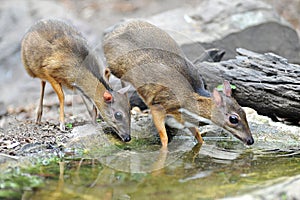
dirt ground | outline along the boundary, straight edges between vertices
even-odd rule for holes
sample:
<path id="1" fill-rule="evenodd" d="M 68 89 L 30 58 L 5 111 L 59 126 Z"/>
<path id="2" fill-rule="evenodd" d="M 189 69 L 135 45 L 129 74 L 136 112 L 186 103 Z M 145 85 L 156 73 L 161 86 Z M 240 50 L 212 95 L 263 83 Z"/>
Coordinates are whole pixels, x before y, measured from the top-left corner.
<path id="1" fill-rule="evenodd" d="M 34 123 L 36 116 L 36 108 L 39 97 L 40 89 L 40 85 L 39 80 L 30 78 L 22 67 L 18 48 L 15 53 L 15 65 L 7 68 L 3 67 L 0 71 L 2 73 L 0 81 L 1 96 L 0 103 L 0 153 L 15 156 L 26 155 L 27 153 L 38 152 L 42 150 L 47 150 L 52 151 L 68 141 L 68 134 L 64 133 L 59 130 L 59 114 L 58 109 L 59 105 L 56 95 L 51 88 L 47 85 L 44 103 L 44 114 L 42 120 L 42 124 L 38 125 Z M 89 36 L 88 40 L 94 42 L 97 38 L 97 34 L 102 32 L 106 28 L 116 23 L 123 18 L 140 17 L 150 16 L 154 14 L 184 6 L 195 6 L 202 0 L 188 0 L 184 1 L 178 0 L 166 0 L 162 1 L 158 0 L 102 0 L 98 1 L 94 0 L 77 1 L 65 0 L 55 0 L 56 4 L 71 12 L 76 18 L 80 19 L 85 34 Z M 67 133 L 71 131 L 72 127 L 91 122 L 90 117 L 79 95 L 68 90 L 66 97 L 66 111 Z M 274 4 L 275 8 L 298 28 L 299 24 L 296 15 L 300 5 L 299 1 L 293 1 L 294 8 L 291 4 L 286 3 L 284 6 L 292 10 L 288 13 L 283 7 L 282 3 L 276 3 L 276 1 L 267 1 Z M 96 24 L 101 21 L 102 26 L 92 27 Z"/>

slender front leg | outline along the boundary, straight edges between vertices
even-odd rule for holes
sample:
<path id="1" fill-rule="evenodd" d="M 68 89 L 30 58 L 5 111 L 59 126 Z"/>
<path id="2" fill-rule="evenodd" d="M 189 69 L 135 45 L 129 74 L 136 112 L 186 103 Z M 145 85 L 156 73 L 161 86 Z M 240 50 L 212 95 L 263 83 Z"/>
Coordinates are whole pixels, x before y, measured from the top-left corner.
<path id="1" fill-rule="evenodd" d="M 163 148 L 166 148 L 168 144 L 168 138 L 165 126 L 165 120 L 166 114 L 164 108 L 160 105 L 153 105 L 149 107 L 151 108 L 150 109 L 152 116 L 154 124 L 156 127 L 158 131 L 162 145 Z"/>
<path id="2" fill-rule="evenodd" d="M 201 134 L 198 129 L 197 127 L 190 127 L 189 129 L 195 137 L 197 140 L 199 144 L 203 144 L 204 141 L 203 140 Z"/>
<path id="3" fill-rule="evenodd" d="M 63 131 L 65 130 L 64 119 L 64 95 L 61 84 L 57 82 L 53 79 L 51 80 L 53 81 L 50 81 L 51 84 L 58 97 L 60 105 L 60 130 Z"/>
<path id="4" fill-rule="evenodd" d="M 37 111 L 37 116 L 36 123 L 40 123 L 41 121 L 41 119 L 43 111 L 43 105 L 44 91 L 46 83 L 46 82 L 42 80 L 41 83 L 41 88 L 40 99 Z"/>
<path id="5" fill-rule="evenodd" d="M 93 105 L 92 110 L 92 122 L 95 126 L 97 123 L 97 109 L 95 105 Z"/>
<path id="6" fill-rule="evenodd" d="M 95 105 L 93 104 L 92 110 L 90 110 L 87 102 L 86 101 L 84 96 L 82 94 L 81 97 L 83 101 L 83 102 L 85 105 L 91 118 L 92 118 L 92 122 L 94 125 L 97 124 L 97 109 Z"/>

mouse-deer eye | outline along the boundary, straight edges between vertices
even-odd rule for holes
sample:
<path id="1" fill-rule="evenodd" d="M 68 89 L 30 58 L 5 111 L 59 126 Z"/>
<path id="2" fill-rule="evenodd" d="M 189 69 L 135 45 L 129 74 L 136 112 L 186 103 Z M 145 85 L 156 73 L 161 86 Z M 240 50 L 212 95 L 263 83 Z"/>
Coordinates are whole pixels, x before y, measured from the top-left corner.
<path id="1" fill-rule="evenodd" d="M 120 121 L 121 120 L 123 119 L 123 114 L 120 112 L 118 111 L 114 113 L 114 117 L 115 119 Z"/>
<path id="2" fill-rule="evenodd" d="M 237 115 L 233 114 L 229 116 L 229 122 L 234 125 L 237 125 L 239 123 L 239 119 Z"/>

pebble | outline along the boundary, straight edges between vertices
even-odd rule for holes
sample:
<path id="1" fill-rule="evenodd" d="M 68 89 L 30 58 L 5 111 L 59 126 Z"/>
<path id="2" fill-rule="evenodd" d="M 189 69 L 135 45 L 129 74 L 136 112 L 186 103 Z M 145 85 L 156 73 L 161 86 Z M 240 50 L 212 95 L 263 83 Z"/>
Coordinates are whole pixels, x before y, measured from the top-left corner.
<path id="1" fill-rule="evenodd" d="M 131 114 L 136 115 L 141 113 L 141 111 L 139 107 L 133 107 L 131 111 Z"/>

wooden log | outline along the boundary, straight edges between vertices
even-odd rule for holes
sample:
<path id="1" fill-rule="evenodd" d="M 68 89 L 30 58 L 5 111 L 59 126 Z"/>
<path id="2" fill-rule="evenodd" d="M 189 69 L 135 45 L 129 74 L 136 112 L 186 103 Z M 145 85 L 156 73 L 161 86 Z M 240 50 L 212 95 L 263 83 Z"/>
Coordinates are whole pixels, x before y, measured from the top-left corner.
<path id="1" fill-rule="evenodd" d="M 240 48 L 236 50 L 239 55 L 235 58 L 217 63 L 204 62 L 195 64 L 205 80 L 210 91 L 215 87 L 217 83 L 222 83 L 223 78 L 224 79 L 228 80 L 237 87 L 232 95 L 236 98 L 240 105 L 250 107 L 256 110 L 259 114 L 266 115 L 276 120 L 282 120 L 291 122 L 296 124 L 300 124 L 300 66 L 295 64 L 288 63 L 287 59 L 271 53 L 260 54 Z"/>

